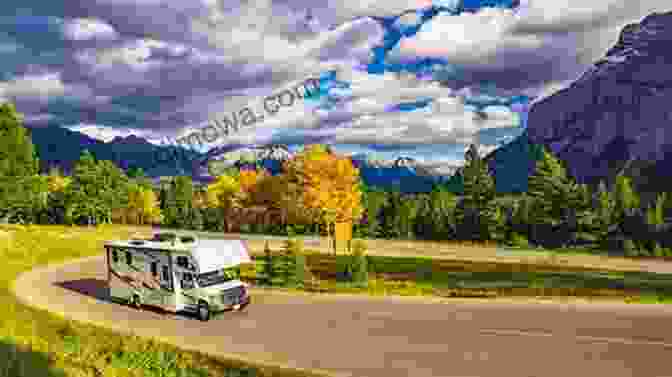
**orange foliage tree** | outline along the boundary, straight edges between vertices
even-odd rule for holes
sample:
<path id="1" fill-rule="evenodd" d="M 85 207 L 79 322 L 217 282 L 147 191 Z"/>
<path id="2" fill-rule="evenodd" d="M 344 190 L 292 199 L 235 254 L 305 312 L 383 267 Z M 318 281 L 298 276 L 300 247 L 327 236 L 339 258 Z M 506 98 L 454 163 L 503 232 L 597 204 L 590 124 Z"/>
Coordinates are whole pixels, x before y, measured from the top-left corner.
<path id="1" fill-rule="evenodd" d="M 359 171 L 352 163 L 350 159 L 330 152 L 324 145 L 310 145 L 286 164 L 286 175 L 301 186 L 303 203 L 307 208 L 317 210 L 321 221 L 327 228 L 329 238 L 332 234 L 331 227 L 337 222 L 345 222 L 352 223 L 360 219 L 363 213 Z"/>

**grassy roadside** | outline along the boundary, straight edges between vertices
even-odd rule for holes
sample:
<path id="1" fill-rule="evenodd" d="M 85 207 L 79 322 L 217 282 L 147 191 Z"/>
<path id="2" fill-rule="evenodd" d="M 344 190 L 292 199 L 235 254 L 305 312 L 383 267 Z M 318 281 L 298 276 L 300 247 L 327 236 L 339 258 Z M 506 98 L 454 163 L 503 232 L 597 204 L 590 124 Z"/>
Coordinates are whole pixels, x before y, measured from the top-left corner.
<path id="1" fill-rule="evenodd" d="M 327 293 L 355 293 L 379 296 L 384 295 L 457 297 L 530 297 L 563 299 L 574 298 L 596 300 L 616 300 L 634 303 L 664 303 L 672 301 L 672 274 L 658 274 L 649 272 L 604 270 L 596 268 L 565 266 L 552 263 L 511 263 L 453 260 L 440 260 L 423 257 L 391 257 L 372 255 L 367 256 L 369 275 L 368 285 L 362 287 L 336 278 L 337 258 L 347 258 L 307 250 L 306 261 L 313 278 L 308 281 L 304 290 Z M 243 278 L 254 283 L 264 268 L 261 255 L 254 253 L 255 265 L 241 271 Z M 282 289 L 287 287 L 281 279 L 276 279 L 274 286 Z M 273 253 L 279 255 L 280 251 Z"/>
<path id="2" fill-rule="evenodd" d="M 48 312 L 34 309 L 18 302 L 11 292 L 11 283 L 21 273 L 39 265 L 63 262 L 70 259 L 100 254 L 103 242 L 110 239 L 126 238 L 138 232 L 135 228 L 116 226 L 102 226 L 97 228 L 86 228 L 59 226 L 23 226 L 1 225 L 0 230 L 0 255 L 3 261 L 0 270 L 0 377 L 68 376 L 89 377 L 126 377 L 145 376 L 154 377 L 259 376 L 277 376 L 308 377 L 316 374 L 244 364 L 233 360 L 224 360 L 199 353 L 182 351 L 172 346 L 138 337 L 121 336 L 111 331 L 94 326 L 66 320 Z"/>
<path id="3" fill-rule="evenodd" d="M 640 271 L 644 269 L 657 272 L 661 270 L 672 273 L 671 258 L 636 257 L 627 257 L 616 253 L 612 253 L 602 250 L 594 250 L 587 247 L 575 247 L 562 249 L 518 248 L 503 245 L 449 241 L 403 240 L 373 239 L 363 239 L 368 246 L 368 254 L 373 255 L 402 257 L 411 256 L 421 256 L 439 259 L 518 263 L 543 263 L 554 264 L 565 267 L 588 267 L 608 270 L 623 271 Z M 202 238 L 218 239 L 225 238 L 244 238 L 253 252 L 262 252 L 267 242 L 272 250 L 282 248 L 286 237 L 257 234 L 236 233 L 195 232 L 182 230 L 179 232 L 195 233 Z M 306 238 L 305 245 L 306 249 L 316 250 L 326 254 L 331 254 L 327 237 L 303 236 L 296 236 L 297 239 Z M 150 227 L 137 227 L 138 230 L 151 231 Z"/>

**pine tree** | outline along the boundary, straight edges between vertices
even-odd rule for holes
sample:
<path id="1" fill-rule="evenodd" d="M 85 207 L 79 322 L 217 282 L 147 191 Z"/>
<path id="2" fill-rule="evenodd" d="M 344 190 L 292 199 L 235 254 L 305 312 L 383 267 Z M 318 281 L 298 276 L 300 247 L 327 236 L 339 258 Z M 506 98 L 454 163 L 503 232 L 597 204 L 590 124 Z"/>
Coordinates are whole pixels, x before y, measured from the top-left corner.
<path id="1" fill-rule="evenodd" d="M 666 198 L 665 193 L 660 193 L 657 197 L 654 205 L 650 206 L 647 210 L 646 215 L 647 224 L 655 229 L 652 233 L 658 230 L 664 223 L 664 209 Z M 659 257 L 663 257 L 663 251 L 659 241 L 655 239 L 650 241 L 650 247 L 652 252 L 654 256 Z"/>
<path id="2" fill-rule="evenodd" d="M 496 222 L 497 211 L 495 211 L 492 202 L 495 198 L 495 188 L 494 181 L 489 173 L 486 162 L 480 157 L 476 145 L 473 143 L 465 154 L 465 165 L 462 172 L 464 181 L 464 193 L 462 202 L 456 214 L 456 219 L 459 225 L 460 235 L 469 239 L 487 240 L 491 238 L 489 231 Z"/>
<path id="3" fill-rule="evenodd" d="M 614 224 L 615 204 L 613 193 L 608 190 L 604 182 L 600 182 L 597 192 L 596 225 L 596 232 L 600 243 L 604 246 L 606 246 L 607 236 L 608 236 L 610 227 Z"/>
<path id="4" fill-rule="evenodd" d="M 38 176 L 39 166 L 36 151 L 32 143 L 29 130 L 22 125 L 22 117 L 11 103 L 0 104 L 0 217 L 6 217 L 13 221 L 30 222 L 36 222 L 39 213 L 43 213 L 46 207 L 47 192 L 44 185 L 44 180 Z"/>
<path id="5" fill-rule="evenodd" d="M 387 198 L 383 191 L 376 189 L 368 189 L 363 192 L 363 200 L 366 211 L 367 225 L 367 237 L 375 238 L 379 233 L 381 224 L 379 218 L 381 209 L 385 206 Z"/>
<path id="6" fill-rule="evenodd" d="M 537 220 L 544 224 L 556 224 L 562 220 L 567 203 L 565 200 L 569 199 L 570 193 L 568 189 L 569 182 L 565 168 L 561 165 L 560 161 L 544 148 L 542 159 L 537 162 L 535 172 L 528 180 L 528 194 L 536 200 Z"/>
<path id="7" fill-rule="evenodd" d="M 34 146 L 31 139 L 29 130 L 22 125 L 22 116 L 16 110 L 13 104 L 10 103 L 0 104 L 0 176 L 9 177 L 25 177 L 38 174 L 39 170 L 39 164 Z"/>
<path id="8" fill-rule="evenodd" d="M 639 247 L 632 238 L 634 232 L 630 227 L 630 220 L 640 205 L 640 200 L 638 195 L 632 186 L 631 179 L 621 172 L 617 175 L 613 189 L 614 205 L 614 222 L 618 225 L 625 237 L 625 242 L 624 247 L 626 255 L 633 256 L 639 254 Z"/>
<path id="9" fill-rule="evenodd" d="M 123 171 L 110 161 L 96 161 L 94 156 L 86 149 L 76 164 L 73 173 L 71 182 L 67 188 L 67 194 L 66 217 L 69 222 L 76 222 L 81 219 L 85 219 L 87 224 L 111 223 L 113 212 L 122 211 L 128 206 L 128 179 Z"/>
<path id="10" fill-rule="evenodd" d="M 182 228 L 190 227 L 193 205 L 193 183 L 190 176 L 179 176 L 174 177 L 165 195 L 164 221 L 164 225 Z"/>

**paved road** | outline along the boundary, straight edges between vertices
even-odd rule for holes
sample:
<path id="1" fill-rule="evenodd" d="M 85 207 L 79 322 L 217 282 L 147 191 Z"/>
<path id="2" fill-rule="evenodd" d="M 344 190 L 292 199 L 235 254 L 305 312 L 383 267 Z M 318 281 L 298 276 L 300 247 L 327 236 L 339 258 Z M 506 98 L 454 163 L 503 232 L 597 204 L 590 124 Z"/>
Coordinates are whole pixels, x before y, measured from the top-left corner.
<path id="1" fill-rule="evenodd" d="M 28 304 L 61 313 L 70 318 L 97 323 L 118 331 L 132 331 L 141 336 L 154 336 L 188 349 L 194 349 L 244 360 L 253 359 L 295 367 L 328 370 L 334 375 L 365 377 L 472 377 L 534 377 L 601 376 L 672 377 L 672 368 L 669 364 L 672 353 L 672 307 L 654 305 L 531 303 L 450 301 L 415 298 L 371 298 L 360 296 L 324 296 L 294 295 L 253 291 L 253 302 L 244 313 L 226 313 L 218 319 L 205 323 L 187 317 L 140 311 L 107 301 L 104 288 L 105 273 L 102 257 L 94 257 L 61 266 L 32 271 L 20 276 L 15 285 L 15 293 Z"/>

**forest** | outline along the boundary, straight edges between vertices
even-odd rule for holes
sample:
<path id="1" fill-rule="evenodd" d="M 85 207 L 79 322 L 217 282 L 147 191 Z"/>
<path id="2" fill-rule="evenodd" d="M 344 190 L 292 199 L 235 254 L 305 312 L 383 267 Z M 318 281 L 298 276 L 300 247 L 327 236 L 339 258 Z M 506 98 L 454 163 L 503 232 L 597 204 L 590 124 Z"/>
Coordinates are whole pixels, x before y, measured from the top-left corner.
<path id="1" fill-rule="evenodd" d="M 272 175 L 260 168 L 229 169 L 208 185 L 196 185 L 189 176 L 177 176 L 156 185 L 139 169 L 125 171 L 110 161 L 97 159 L 87 151 L 83 153 L 70 175 L 64 175 L 55 167 L 40 172 L 39 159 L 30 137 L 30 130 L 22 125 L 21 116 L 10 103 L 0 106 L 0 218 L 5 222 L 31 224 L 152 224 L 175 228 L 221 232 L 233 232 L 290 235 L 331 234 L 329 225 L 338 222 L 352 222 L 354 238 L 409 239 L 493 243 L 525 248 L 541 247 L 550 249 L 580 247 L 597 252 L 607 251 L 632 256 L 670 257 L 672 244 L 665 220 L 672 207 L 672 199 L 668 193 L 656 193 L 651 200 L 644 200 L 634 188 L 630 177 L 620 173 L 609 186 L 604 182 L 594 186 L 576 183 L 567 173 L 566 167 L 546 149 L 529 179 L 527 193 L 509 194 L 495 192 L 495 182 L 474 144 L 465 153 L 465 164 L 460 172 L 463 189 L 459 195 L 438 184 L 431 193 L 406 194 L 366 187 L 349 157 L 337 155 L 324 145 L 311 145 L 284 163 L 282 174 Z"/>

